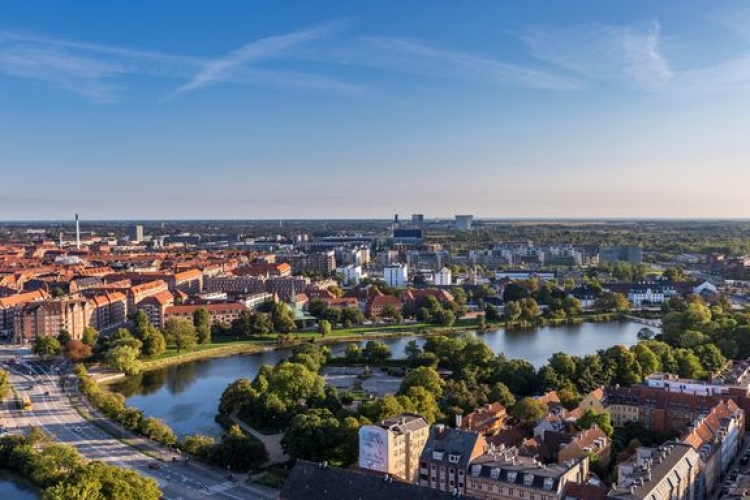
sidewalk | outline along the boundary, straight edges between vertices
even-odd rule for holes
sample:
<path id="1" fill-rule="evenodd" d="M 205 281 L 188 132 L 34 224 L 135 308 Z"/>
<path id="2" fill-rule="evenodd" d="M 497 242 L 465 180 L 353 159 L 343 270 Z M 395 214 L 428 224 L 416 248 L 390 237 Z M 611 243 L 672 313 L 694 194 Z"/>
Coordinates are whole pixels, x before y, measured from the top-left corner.
<path id="1" fill-rule="evenodd" d="M 281 445 L 281 440 L 285 434 L 280 433 L 269 435 L 265 435 L 252 428 L 237 417 L 235 411 L 230 416 L 231 421 L 236 424 L 245 432 L 252 435 L 260 440 L 265 446 L 269 456 L 269 463 L 272 464 L 287 462 L 290 458 L 285 454 Z"/>

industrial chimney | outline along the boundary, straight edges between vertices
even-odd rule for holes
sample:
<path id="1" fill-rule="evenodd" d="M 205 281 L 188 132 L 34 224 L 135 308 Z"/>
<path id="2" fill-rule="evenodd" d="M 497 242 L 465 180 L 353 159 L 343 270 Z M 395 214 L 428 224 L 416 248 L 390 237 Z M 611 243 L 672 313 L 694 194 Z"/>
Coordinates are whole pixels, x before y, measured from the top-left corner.
<path id="1" fill-rule="evenodd" d="M 80 250 L 80 227 L 79 216 L 76 212 L 75 216 L 76 230 L 76 248 Z"/>

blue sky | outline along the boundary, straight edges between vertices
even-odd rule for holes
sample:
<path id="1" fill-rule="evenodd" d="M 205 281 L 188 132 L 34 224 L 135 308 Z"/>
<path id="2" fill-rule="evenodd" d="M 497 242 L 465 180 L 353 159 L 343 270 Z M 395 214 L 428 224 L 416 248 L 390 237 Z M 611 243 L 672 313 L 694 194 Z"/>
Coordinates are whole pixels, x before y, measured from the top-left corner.
<path id="1" fill-rule="evenodd" d="M 750 2 L 724 1 L 436 1 L 322 2 L 174 1 L 29 1 L 0 3 L 0 219 L 69 218 L 75 210 L 90 219 L 237 218 L 388 218 L 395 212 L 440 217 L 469 212 L 479 217 L 748 217 L 746 193 L 750 180 Z"/>

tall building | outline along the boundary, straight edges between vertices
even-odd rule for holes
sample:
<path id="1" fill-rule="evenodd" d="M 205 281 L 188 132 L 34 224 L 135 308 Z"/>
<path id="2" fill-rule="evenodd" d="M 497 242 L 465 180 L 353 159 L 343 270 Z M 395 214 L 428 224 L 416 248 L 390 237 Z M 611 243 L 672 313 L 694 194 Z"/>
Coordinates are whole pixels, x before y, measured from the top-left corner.
<path id="1" fill-rule="evenodd" d="M 405 288 L 408 283 L 408 266 L 405 264 L 394 264 L 396 265 L 391 265 L 384 268 L 384 281 L 390 286 L 396 288 Z"/>
<path id="2" fill-rule="evenodd" d="M 422 214 L 412 214 L 412 225 L 416 227 L 422 227 L 424 223 L 424 215 Z"/>
<path id="3" fill-rule="evenodd" d="M 361 427 L 359 431 L 359 466 L 362 468 L 386 473 L 407 482 L 416 483 L 418 479 L 418 469 L 420 456 L 429 436 L 429 425 L 422 416 L 411 414 L 403 414 L 374 424 Z"/>
<path id="4" fill-rule="evenodd" d="M 473 215 L 456 215 L 455 218 L 456 229 L 460 231 L 470 231 L 472 228 L 473 219 Z"/>
<path id="5" fill-rule="evenodd" d="M 467 479 L 466 475 L 472 461 L 483 454 L 487 448 L 487 444 L 483 436 L 478 433 L 458 430 L 441 425 L 436 425 L 431 428 L 430 436 L 420 458 L 419 484 L 429 488 L 459 495 L 466 494 Z"/>
<path id="6" fill-rule="evenodd" d="M 633 265 L 637 265 L 642 263 L 642 249 L 638 246 L 601 246 L 599 253 L 599 261 L 603 263 L 628 262 Z"/>
<path id="7" fill-rule="evenodd" d="M 144 230 L 142 225 L 134 225 L 129 228 L 128 235 L 129 241 L 134 242 L 140 242 L 144 240 Z"/>

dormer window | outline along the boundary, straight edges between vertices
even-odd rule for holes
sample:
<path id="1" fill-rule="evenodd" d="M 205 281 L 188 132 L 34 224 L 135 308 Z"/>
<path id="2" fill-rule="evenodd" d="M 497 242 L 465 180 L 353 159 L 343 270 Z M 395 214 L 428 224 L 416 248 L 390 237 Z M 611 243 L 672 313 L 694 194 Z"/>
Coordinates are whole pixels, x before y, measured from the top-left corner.
<path id="1" fill-rule="evenodd" d="M 552 489 L 554 485 L 554 479 L 552 478 L 545 478 L 543 488 L 548 491 L 552 490 Z"/>
<path id="2" fill-rule="evenodd" d="M 458 454 L 449 454 L 449 462 L 452 463 L 456 464 L 458 463 L 460 459 L 460 455 Z"/>
<path id="3" fill-rule="evenodd" d="M 476 477 L 480 475 L 482 468 L 482 466 L 480 465 L 473 465 L 471 469 L 471 475 Z"/>
<path id="4" fill-rule="evenodd" d="M 444 452 L 442 452 L 434 451 L 432 456 L 434 461 L 435 460 L 441 461 L 443 460 Z"/>
<path id="5" fill-rule="evenodd" d="M 532 474 L 528 474 L 524 475 L 524 485 L 529 486 L 533 484 L 534 479 L 534 475 Z"/>
<path id="6" fill-rule="evenodd" d="M 513 471 L 512 472 L 508 472 L 507 476 L 508 482 L 515 482 L 517 478 L 517 472 Z"/>
<path id="7" fill-rule="evenodd" d="M 492 468 L 490 474 L 491 479 L 498 479 L 500 475 L 500 469 L 498 468 Z"/>

